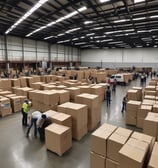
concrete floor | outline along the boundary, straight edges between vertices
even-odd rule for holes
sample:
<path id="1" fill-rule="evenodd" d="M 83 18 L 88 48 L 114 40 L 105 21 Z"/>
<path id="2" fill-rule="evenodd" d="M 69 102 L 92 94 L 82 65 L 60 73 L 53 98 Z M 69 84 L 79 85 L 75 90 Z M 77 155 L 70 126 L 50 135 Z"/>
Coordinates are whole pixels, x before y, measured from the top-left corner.
<path id="1" fill-rule="evenodd" d="M 58 156 L 50 151 L 46 150 L 45 145 L 33 136 L 32 135 L 29 139 L 25 137 L 26 132 L 26 128 L 23 128 L 21 124 L 21 114 L 17 113 L 19 114 L 14 114 L 0 119 L 0 134 L 1 132 L 0 139 L 0 167 L 3 168 L 89 168 L 89 164 L 90 160 L 89 158 L 90 154 L 90 145 L 91 133 L 89 133 L 80 141 L 73 141 L 73 147 L 61 157 Z M 127 128 L 139 131 L 141 132 L 141 130 L 134 127 L 125 126 L 124 117 L 121 112 L 121 108 L 122 100 L 123 96 L 126 94 L 127 90 L 133 86 L 140 86 L 140 82 L 138 78 L 138 80 L 132 81 L 129 86 L 117 86 L 115 96 L 113 93 L 112 98 L 111 107 L 109 108 L 106 107 L 106 102 L 104 101 L 102 105 L 102 119 L 101 123 L 108 123 Z"/>

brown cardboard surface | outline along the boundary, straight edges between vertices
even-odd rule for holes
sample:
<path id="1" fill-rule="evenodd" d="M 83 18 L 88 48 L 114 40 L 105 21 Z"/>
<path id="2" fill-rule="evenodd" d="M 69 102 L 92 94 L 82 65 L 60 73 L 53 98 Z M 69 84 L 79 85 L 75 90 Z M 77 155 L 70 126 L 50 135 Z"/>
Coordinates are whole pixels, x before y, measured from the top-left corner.
<path id="1" fill-rule="evenodd" d="M 118 168 L 119 163 L 114 161 L 107 158 L 106 159 L 106 168 Z"/>
<path id="2" fill-rule="evenodd" d="M 119 152 L 119 168 L 143 168 L 144 163 L 149 146 L 149 144 L 145 142 L 137 140 L 138 139 L 130 138 L 127 142 L 121 149 Z"/>
<path id="3" fill-rule="evenodd" d="M 106 168 L 105 163 L 106 161 L 104 157 L 93 152 L 90 152 L 90 168 Z"/>
<path id="4" fill-rule="evenodd" d="M 158 142 L 155 142 L 152 153 L 150 159 L 148 166 L 148 168 L 158 168 Z"/>
<path id="5" fill-rule="evenodd" d="M 124 128 L 119 127 L 119 128 L 116 129 L 113 133 L 108 139 L 107 152 L 107 158 L 108 158 L 117 162 L 119 161 L 118 154 L 118 153 L 121 148 L 126 142 L 128 140 L 132 133 L 132 131 Z"/>
<path id="6" fill-rule="evenodd" d="M 71 148 L 72 144 L 72 139 L 71 132 L 70 128 L 65 126 L 53 123 L 54 124 L 52 124 L 45 128 L 45 136 L 46 140 L 45 142 L 47 150 L 48 148 L 51 152 L 52 151 L 56 153 L 61 156 L 64 153 L 69 149 Z"/>
<path id="7" fill-rule="evenodd" d="M 92 133 L 91 144 L 91 151 L 92 151 L 105 157 L 107 156 L 107 141 L 109 136 L 115 131 L 117 127 L 109 124 L 103 124 L 102 126 L 98 128 L 95 132 Z"/>

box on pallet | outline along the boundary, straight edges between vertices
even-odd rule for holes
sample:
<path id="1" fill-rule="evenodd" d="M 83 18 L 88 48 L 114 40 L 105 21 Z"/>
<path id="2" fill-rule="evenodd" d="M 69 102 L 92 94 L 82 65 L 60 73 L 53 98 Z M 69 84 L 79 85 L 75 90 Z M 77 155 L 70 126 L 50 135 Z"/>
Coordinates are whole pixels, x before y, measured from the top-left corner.
<path id="1" fill-rule="evenodd" d="M 72 144 L 72 137 L 70 128 L 65 126 L 53 123 L 54 124 L 52 124 L 45 128 L 45 140 L 46 148 L 51 151 L 56 153 L 60 156 L 62 156 L 67 150 L 71 148 Z"/>
<path id="2" fill-rule="evenodd" d="M 70 94 L 70 100 L 74 101 L 76 96 L 80 94 L 80 88 L 74 87 L 69 87 L 71 88 L 66 88 L 66 90 L 68 90 Z"/>

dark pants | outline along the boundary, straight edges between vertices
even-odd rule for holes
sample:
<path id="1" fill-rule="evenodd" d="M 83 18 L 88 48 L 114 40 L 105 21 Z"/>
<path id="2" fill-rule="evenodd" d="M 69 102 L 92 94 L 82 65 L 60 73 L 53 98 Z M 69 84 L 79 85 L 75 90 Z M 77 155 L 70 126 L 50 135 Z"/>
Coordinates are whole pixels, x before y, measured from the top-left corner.
<path id="1" fill-rule="evenodd" d="M 107 104 L 107 106 L 110 106 L 111 100 L 111 98 L 109 97 L 106 98 Z"/>
<path id="2" fill-rule="evenodd" d="M 126 111 L 126 103 L 122 103 L 122 108 L 121 112 L 124 113 L 122 112 Z"/>
<path id="3" fill-rule="evenodd" d="M 32 117 L 31 122 L 28 128 L 27 133 L 27 137 L 29 134 L 30 130 L 34 124 L 34 136 L 37 137 L 37 125 L 36 124 L 37 118 L 33 118 Z"/>
<path id="4" fill-rule="evenodd" d="M 27 113 L 26 113 L 22 111 L 22 116 L 23 114 L 22 121 L 22 125 L 27 125 Z"/>
<path id="5" fill-rule="evenodd" d="M 40 140 L 44 142 L 45 140 L 45 132 L 44 128 L 38 128 L 38 131 L 40 136 Z"/>

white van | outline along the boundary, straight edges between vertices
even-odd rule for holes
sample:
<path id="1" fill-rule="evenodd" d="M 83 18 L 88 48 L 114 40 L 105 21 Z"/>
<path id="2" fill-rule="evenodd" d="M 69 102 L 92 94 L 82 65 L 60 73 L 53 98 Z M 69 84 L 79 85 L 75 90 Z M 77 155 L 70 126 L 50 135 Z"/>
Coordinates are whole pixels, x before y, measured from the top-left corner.
<path id="1" fill-rule="evenodd" d="M 124 84 L 125 85 L 129 83 L 130 81 L 131 80 L 126 81 L 128 80 L 125 80 L 125 75 L 127 74 L 122 74 L 124 73 L 120 74 L 115 74 L 110 77 L 110 83 L 113 83 L 115 78 L 117 82 L 117 83 Z"/>

